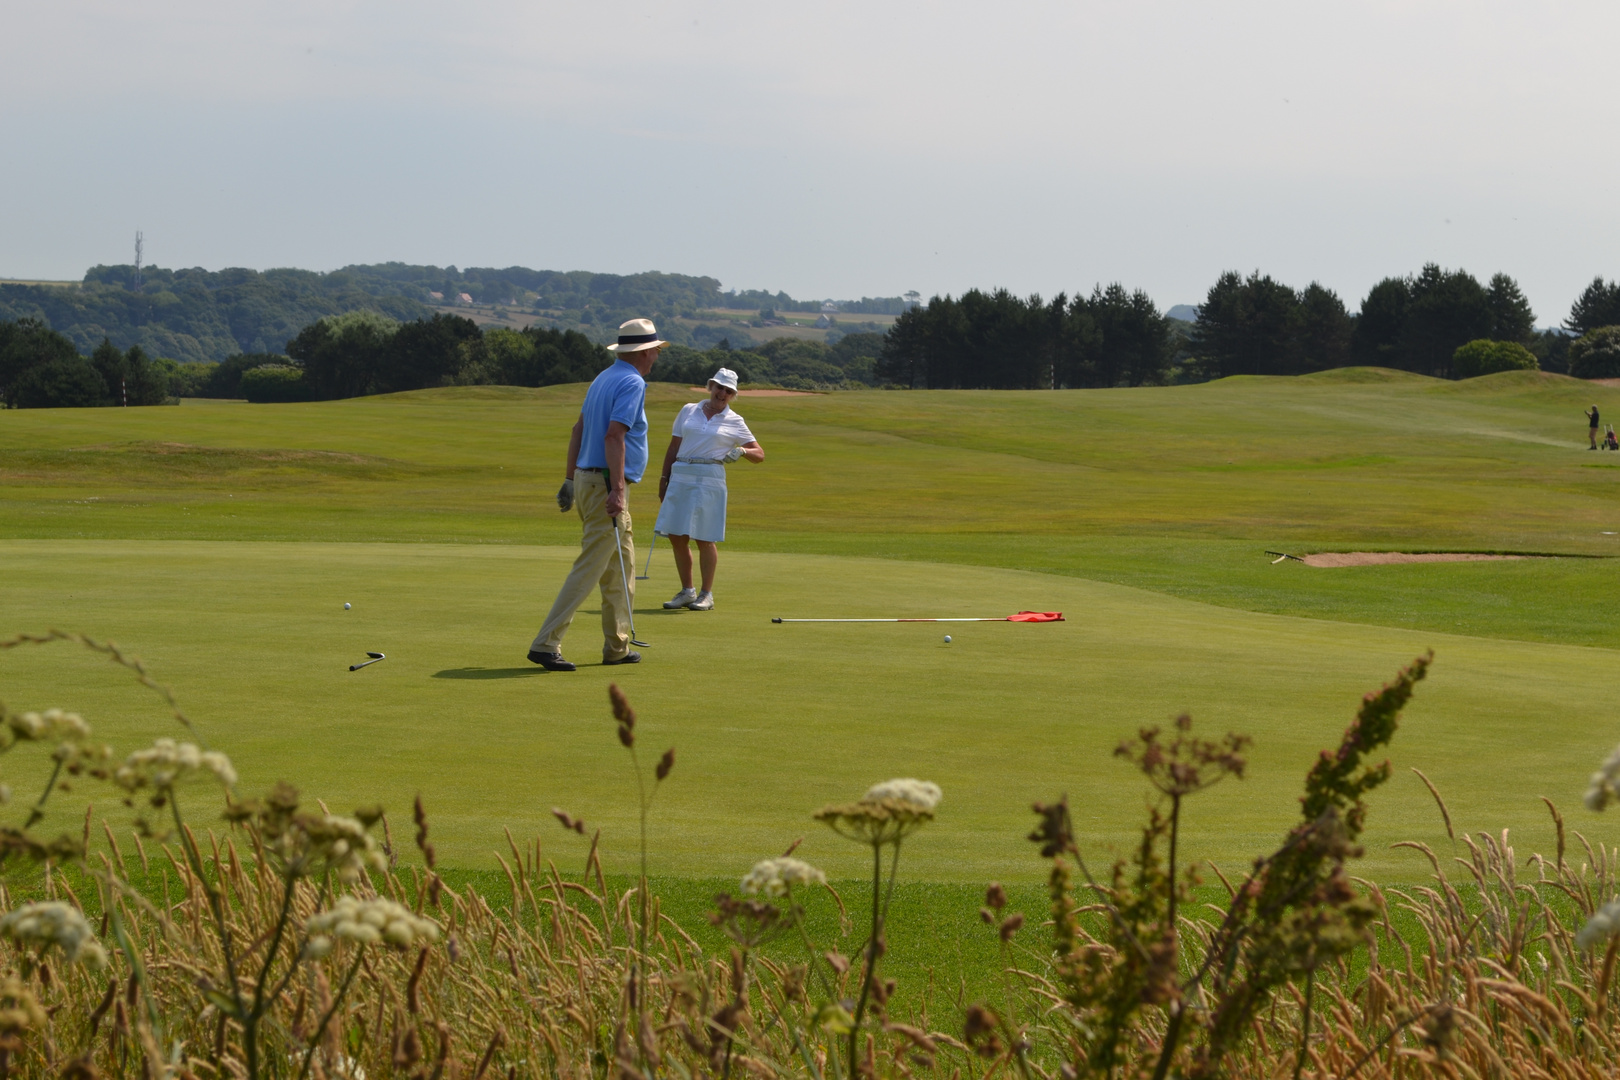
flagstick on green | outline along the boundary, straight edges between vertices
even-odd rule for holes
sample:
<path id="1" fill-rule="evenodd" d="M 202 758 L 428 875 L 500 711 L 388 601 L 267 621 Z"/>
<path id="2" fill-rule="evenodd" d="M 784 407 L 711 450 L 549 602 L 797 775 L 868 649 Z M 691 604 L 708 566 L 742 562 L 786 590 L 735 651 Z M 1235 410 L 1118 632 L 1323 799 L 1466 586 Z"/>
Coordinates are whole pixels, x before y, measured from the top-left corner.
<path id="1" fill-rule="evenodd" d="M 1014 615 L 1001 617 L 903 618 L 772 618 L 772 624 L 809 622 L 822 623 L 931 623 L 954 622 L 1065 622 L 1062 612 L 1043 612 L 1023 611 Z"/>

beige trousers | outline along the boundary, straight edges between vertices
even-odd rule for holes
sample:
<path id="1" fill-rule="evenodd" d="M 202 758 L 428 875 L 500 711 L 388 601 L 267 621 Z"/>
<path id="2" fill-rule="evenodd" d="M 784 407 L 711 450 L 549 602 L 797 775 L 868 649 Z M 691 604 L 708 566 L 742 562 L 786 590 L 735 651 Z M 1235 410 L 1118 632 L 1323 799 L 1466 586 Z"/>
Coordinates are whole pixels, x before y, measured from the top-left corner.
<path id="1" fill-rule="evenodd" d="M 557 653 L 579 607 L 587 600 L 593 587 L 601 588 L 604 660 L 621 660 L 630 650 L 630 610 L 625 596 L 633 604 L 635 581 L 621 573 L 620 552 L 626 573 L 636 566 L 629 507 L 619 517 L 621 545 L 616 545 L 613 522 L 606 512 L 607 481 L 601 473 L 580 469 L 575 471 L 575 507 L 584 523 L 581 550 L 530 650 Z"/>

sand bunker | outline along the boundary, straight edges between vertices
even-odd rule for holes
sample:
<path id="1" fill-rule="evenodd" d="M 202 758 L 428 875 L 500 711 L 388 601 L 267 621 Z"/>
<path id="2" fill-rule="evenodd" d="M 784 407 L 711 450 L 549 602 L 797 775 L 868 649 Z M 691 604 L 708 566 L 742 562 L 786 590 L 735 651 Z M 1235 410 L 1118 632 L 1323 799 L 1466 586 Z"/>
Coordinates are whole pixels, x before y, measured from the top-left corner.
<path id="1" fill-rule="evenodd" d="M 1536 556 L 1449 552 L 1412 553 L 1398 552 L 1328 552 L 1304 556 L 1301 560 L 1309 566 L 1329 568 L 1411 563 L 1522 560 Z"/>

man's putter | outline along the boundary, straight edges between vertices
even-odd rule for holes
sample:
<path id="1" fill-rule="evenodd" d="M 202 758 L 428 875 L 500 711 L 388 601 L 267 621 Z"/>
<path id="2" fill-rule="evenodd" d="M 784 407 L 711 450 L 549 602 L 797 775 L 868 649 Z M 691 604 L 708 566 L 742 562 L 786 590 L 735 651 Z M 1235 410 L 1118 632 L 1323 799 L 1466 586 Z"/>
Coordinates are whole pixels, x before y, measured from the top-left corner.
<path id="1" fill-rule="evenodd" d="M 629 579 L 626 573 L 619 524 L 616 514 L 612 518 L 615 534 L 616 546 L 621 572 L 621 580 L 624 590 L 626 608 L 631 624 L 630 644 L 639 647 L 649 647 L 648 643 L 638 640 L 635 630 L 633 606 L 629 586 Z"/>

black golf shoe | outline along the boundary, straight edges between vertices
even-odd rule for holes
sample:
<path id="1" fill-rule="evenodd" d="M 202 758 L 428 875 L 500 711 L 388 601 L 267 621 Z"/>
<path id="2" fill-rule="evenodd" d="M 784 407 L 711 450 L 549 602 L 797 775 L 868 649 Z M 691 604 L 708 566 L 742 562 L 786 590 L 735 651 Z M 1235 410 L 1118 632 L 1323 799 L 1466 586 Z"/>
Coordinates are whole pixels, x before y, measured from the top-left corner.
<path id="1" fill-rule="evenodd" d="M 527 659 L 531 662 L 539 665 L 550 671 L 576 671 L 576 666 L 562 657 L 560 653 L 550 653 L 532 650 L 527 655 Z"/>
<path id="2" fill-rule="evenodd" d="M 614 666 L 618 665 L 639 663 L 642 658 L 640 652 L 630 651 L 624 657 L 617 659 L 603 659 L 603 666 Z"/>

